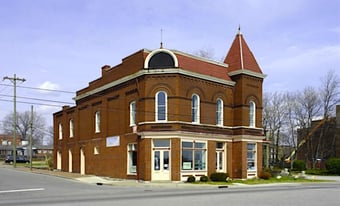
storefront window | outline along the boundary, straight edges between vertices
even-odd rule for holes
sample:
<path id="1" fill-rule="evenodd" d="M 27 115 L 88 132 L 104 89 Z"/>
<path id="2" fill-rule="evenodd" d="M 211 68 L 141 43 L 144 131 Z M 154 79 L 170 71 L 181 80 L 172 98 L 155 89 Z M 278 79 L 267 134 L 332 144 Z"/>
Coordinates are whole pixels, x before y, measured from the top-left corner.
<path id="1" fill-rule="evenodd" d="M 128 144 L 128 173 L 131 174 L 135 174 L 137 173 L 136 169 L 137 171 L 137 144 L 133 143 L 134 144 Z"/>
<path id="2" fill-rule="evenodd" d="M 247 148 L 247 170 L 250 171 L 255 171 L 256 169 L 256 157 L 255 152 L 256 154 L 256 147 L 255 149 L 256 144 L 252 143 L 248 143 Z"/>
<path id="3" fill-rule="evenodd" d="M 206 143 L 202 142 L 195 142 L 183 141 L 182 144 L 182 170 L 206 170 Z"/>

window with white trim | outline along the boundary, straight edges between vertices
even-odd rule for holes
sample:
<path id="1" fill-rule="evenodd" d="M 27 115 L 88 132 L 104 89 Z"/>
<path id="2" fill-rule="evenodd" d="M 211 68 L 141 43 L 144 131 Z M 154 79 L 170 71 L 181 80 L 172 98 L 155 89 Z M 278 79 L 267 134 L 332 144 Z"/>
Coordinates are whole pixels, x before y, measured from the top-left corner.
<path id="1" fill-rule="evenodd" d="M 181 169 L 184 170 L 194 171 L 206 170 L 206 153 L 207 151 L 206 146 L 206 142 L 185 141 L 183 141 L 182 144 L 182 156 Z"/>
<path id="2" fill-rule="evenodd" d="M 128 174 L 136 174 L 137 172 L 137 144 L 135 143 L 130 143 L 132 144 L 128 144 Z"/>
<path id="3" fill-rule="evenodd" d="M 156 121 L 167 121 L 167 93 L 163 91 L 160 91 L 156 93 Z"/>
<path id="4" fill-rule="evenodd" d="M 199 123 L 200 121 L 200 99 L 198 95 L 197 94 L 193 94 L 192 97 L 192 123 Z"/>
<path id="5" fill-rule="evenodd" d="M 100 131 L 100 111 L 97 111 L 95 114 L 95 133 L 99 133 Z"/>
<path id="6" fill-rule="evenodd" d="M 247 170 L 250 171 L 256 171 L 256 144 L 254 143 L 248 143 L 247 146 Z"/>
<path id="7" fill-rule="evenodd" d="M 135 126 L 136 124 L 136 102 L 134 101 L 133 100 L 130 104 L 130 126 Z"/>
<path id="8" fill-rule="evenodd" d="M 74 137 L 74 123 L 73 119 L 70 119 L 69 122 L 69 137 L 72 138 Z"/>
<path id="9" fill-rule="evenodd" d="M 221 126 L 223 126 L 223 100 L 218 98 L 216 102 L 216 125 Z"/>
<path id="10" fill-rule="evenodd" d="M 249 126 L 251 127 L 255 127 L 256 111 L 256 107 L 255 102 L 251 101 L 250 100 L 249 109 Z"/>
<path id="11" fill-rule="evenodd" d="M 225 143 L 223 142 L 216 142 L 216 172 L 224 172 L 225 170 Z"/>
<path id="12" fill-rule="evenodd" d="M 58 125 L 59 136 L 59 140 L 63 139 L 63 134 L 62 125 L 60 122 Z"/>

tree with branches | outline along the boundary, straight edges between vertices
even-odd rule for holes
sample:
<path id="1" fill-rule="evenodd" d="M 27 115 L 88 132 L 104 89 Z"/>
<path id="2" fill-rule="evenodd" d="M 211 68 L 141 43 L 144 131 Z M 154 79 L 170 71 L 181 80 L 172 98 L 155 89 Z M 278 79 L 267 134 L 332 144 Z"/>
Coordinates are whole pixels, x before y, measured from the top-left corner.
<path id="1" fill-rule="evenodd" d="M 16 117 L 17 115 L 16 131 L 18 135 L 23 139 L 21 140 L 29 140 L 29 139 L 31 132 L 31 120 L 32 116 L 30 111 L 26 111 L 21 113 L 17 111 Z M 45 124 L 46 126 L 45 120 L 42 116 L 35 112 L 33 114 L 33 121 L 32 126 L 33 130 L 32 132 L 33 140 L 33 144 L 38 145 L 42 145 L 43 143 L 43 138 L 46 132 L 45 131 Z M 14 125 L 13 112 L 5 116 L 3 121 L 2 128 L 5 134 L 12 135 L 13 135 Z"/>

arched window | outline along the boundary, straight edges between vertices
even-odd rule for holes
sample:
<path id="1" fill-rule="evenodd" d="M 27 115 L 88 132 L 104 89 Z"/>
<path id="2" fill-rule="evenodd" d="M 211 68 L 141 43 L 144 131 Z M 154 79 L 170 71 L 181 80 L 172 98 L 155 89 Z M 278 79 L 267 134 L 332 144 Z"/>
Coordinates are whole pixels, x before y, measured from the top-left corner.
<path id="1" fill-rule="evenodd" d="M 63 134 L 62 125 L 60 122 L 58 125 L 59 139 L 59 140 L 63 139 Z"/>
<path id="2" fill-rule="evenodd" d="M 251 127 L 255 127 L 256 113 L 256 107 L 255 102 L 251 101 L 250 100 L 249 111 L 249 126 Z"/>
<path id="3" fill-rule="evenodd" d="M 172 56 L 169 54 L 165 52 L 160 52 L 155 54 L 150 58 L 148 66 L 148 68 L 171 68 L 175 67 L 175 62 Z"/>
<path id="4" fill-rule="evenodd" d="M 163 91 L 161 91 L 156 93 L 156 121 L 167 121 L 167 93 Z"/>
<path id="5" fill-rule="evenodd" d="M 193 94 L 195 95 L 192 95 L 192 123 L 199 123 L 200 121 L 200 100 L 198 95 L 197 94 Z"/>
<path id="6" fill-rule="evenodd" d="M 136 124 L 136 102 L 134 101 L 133 100 L 130 104 L 130 126 L 135 126 Z"/>
<path id="7" fill-rule="evenodd" d="M 70 119 L 69 122 L 69 137 L 72 138 L 74 137 L 74 123 L 73 119 Z"/>
<path id="8" fill-rule="evenodd" d="M 100 131 L 100 111 L 97 111 L 95 114 L 95 133 L 99 133 Z"/>
<path id="9" fill-rule="evenodd" d="M 221 126 L 223 126 L 223 100 L 219 99 L 217 99 L 216 104 L 216 125 Z"/>
<path id="10" fill-rule="evenodd" d="M 148 55 L 145 60 L 144 64 L 144 68 L 151 69 L 160 69 L 173 68 L 177 68 L 178 66 L 178 60 L 176 56 L 172 51 L 166 49 L 160 48 L 162 49 L 157 49 L 148 54 Z"/>

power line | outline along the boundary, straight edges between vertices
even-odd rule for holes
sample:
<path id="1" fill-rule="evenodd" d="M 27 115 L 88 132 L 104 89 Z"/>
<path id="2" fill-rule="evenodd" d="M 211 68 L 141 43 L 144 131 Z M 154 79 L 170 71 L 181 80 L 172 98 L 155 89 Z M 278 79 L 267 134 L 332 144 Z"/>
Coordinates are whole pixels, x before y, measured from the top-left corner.
<path id="1" fill-rule="evenodd" d="M 35 98 L 25 97 L 17 96 L 17 98 L 32 100 L 41 101 L 51 102 L 56 103 L 67 104 L 71 104 L 71 105 L 75 103 L 73 103 L 60 101 L 52 100 L 45 99 Z M 14 96 L 8 95 L 0 94 L 0 96 L 8 97 L 12 97 Z"/>
<path id="2" fill-rule="evenodd" d="M 47 89 L 39 88 L 35 87 L 21 86 L 16 86 L 20 88 L 30 89 L 44 91 L 58 92 L 63 93 L 75 94 L 75 92 L 67 91 L 63 90 Z M 8 86 L 12 87 L 12 85 L 8 84 L 0 84 L 2 86 Z"/>
<path id="3" fill-rule="evenodd" d="M 35 105 L 46 106 L 57 107 L 61 107 L 65 105 L 48 104 L 42 103 L 33 102 L 19 101 L 15 101 L 18 103 Z M 0 101 L 7 102 L 13 102 L 13 100 L 6 100 L 0 99 Z"/>

